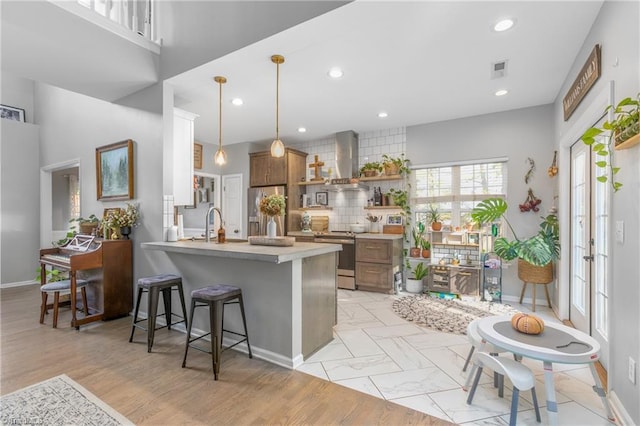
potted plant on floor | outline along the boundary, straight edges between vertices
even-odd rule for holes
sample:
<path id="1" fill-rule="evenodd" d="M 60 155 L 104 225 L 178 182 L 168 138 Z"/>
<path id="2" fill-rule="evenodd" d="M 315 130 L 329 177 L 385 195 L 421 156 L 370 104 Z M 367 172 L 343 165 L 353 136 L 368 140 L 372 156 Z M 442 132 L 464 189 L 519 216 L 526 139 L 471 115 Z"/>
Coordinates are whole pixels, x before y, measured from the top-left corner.
<path id="1" fill-rule="evenodd" d="M 416 265 L 412 272 L 411 276 L 407 278 L 406 283 L 406 291 L 412 293 L 422 293 L 424 288 L 423 281 L 426 276 L 428 272 L 428 268 L 423 264 L 425 263 L 421 262 Z"/>
<path id="2" fill-rule="evenodd" d="M 580 139 L 589 146 L 596 155 L 595 165 L 607 173 L 598 176 L 597 180 L 604 183 L 610 181 L 615 193 L 622 187 L 622 183 L 615 181 L 614 177 L 619 172 L 619 168 L 613 165 L 613 150 L 628 148 L 640 142 L 640 93 L 635 99 L 629 97 L 622 100 L 615 106 L 609 104 L 604 112 L 613 111 L 614 118 L 603 123 L 602 127 L 592 127 L 586 130 Z M 600 136 L 608 136 L 603 138 Z"/>
<path id="3" fill-rule="evenodd" d="M 553 280 L 553 262 L 559 258 L 560 252 L 558 218 L 552 214 L 542 218 L 539 232 L 530 238 L 522 239 L 518 237 L 505 215 L 508 207 L 506 202 L 499 198 L 492 198 L 483 201 L 472 211 L 472 218 L 478 223 L 491 223 L 501 219 L 505 222 L 513 234 L 514 240 L 510 241 L 503 237 L 496 238 L 494 245 L 494 252 L 503 259 L 509 261 L 518 258 L 518 276 L 522 281 L 531 283 L 546 284 Z"/>
<path id="4" fill-rule="evenodd" d="M 439 211 L 435 205 L 430 205 L 429 210 L 427 213 L 427 220 L 431 223 L 431 227 L 433 231 L 439 231 L 442 229 L 441 216 L 439 212 Z"/>

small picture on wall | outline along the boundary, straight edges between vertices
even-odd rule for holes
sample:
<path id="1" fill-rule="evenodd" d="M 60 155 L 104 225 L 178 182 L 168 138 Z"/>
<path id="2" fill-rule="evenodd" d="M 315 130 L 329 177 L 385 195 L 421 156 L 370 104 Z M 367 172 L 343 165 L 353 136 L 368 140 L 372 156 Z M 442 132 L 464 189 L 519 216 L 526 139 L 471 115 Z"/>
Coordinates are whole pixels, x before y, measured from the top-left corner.
<path id="1" fill-rule="evenodd" d="M 328 205 L 328 193 L 326 192 L 317 192 L 316 195 L 316 204 L 325 206 Z"/>
<path id="2" fill-rule="evenodd" d="M 398 214 L 389 214 L 387 217 L 387 224 L 390 225 L 402 225 L 403 223 L 402 219 L 402 215 Z"/>
<path id="3" fill-rule="evenodd" d="M 0 105 L 0 118 L 7 119 L 15 121 L 25 122 L 25 110 L 23 109 L 10 106 L 6 105 Z"/>

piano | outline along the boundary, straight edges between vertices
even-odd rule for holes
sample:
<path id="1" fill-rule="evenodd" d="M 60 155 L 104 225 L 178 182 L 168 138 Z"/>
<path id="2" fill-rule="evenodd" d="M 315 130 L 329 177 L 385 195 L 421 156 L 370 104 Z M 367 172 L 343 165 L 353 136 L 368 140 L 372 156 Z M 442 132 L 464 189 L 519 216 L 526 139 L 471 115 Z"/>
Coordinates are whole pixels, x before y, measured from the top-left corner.
<path id="1" fill-rule="evenodd" d="M 98 239 L 92 236 L 78 234 L 66 245 L 60 247 L 40 249 L 41 284 L 46 283 L 46 268 L 51 268 L 69 272 L 71 284 L 71 307 L 72 315 L 71 326 L 77 329 L 82 325 L 95 321 L 113 319 L 129 315 L 133 306 L 132 241 L 123 239 L 117 240 L 108 240 Z M 87 295 L 89 307 L 89 315 L 85 315 L 77 307 L 76 279 L 84 279 L 89 281 L 87 288 Z M 82 315 L 78 319 L 78 311 Z"/>

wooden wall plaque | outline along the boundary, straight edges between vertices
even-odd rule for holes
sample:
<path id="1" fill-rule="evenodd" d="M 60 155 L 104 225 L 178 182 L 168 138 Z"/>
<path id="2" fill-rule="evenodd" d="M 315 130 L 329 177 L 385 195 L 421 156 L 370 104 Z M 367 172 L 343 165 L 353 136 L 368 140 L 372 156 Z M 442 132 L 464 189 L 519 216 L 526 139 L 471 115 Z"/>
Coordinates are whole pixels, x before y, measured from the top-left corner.
<path id="1" fill-rule="evenodd" d="M 194 143 L 194 156 L 193 160 L 195 169 L 202 169 L 203 148 L 202 144 Z"/>
<path id="2" fill-rule="evenodd" d="M 585 96 L 599 78 L 601 74 L 601 53 L 600 44 L 595 46 L 582 68 L 568 92 L 565 96 L 563 100 L 564 121 L 567 121 Z"/>

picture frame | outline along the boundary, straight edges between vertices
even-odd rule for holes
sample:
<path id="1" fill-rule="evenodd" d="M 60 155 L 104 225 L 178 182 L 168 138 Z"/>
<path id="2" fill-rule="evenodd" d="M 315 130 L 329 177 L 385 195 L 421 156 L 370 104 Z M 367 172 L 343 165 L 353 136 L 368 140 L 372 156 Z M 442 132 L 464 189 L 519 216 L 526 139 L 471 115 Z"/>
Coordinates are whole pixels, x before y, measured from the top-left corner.
<path id="1" fill-rule="evenodd" d="M 390 225 L 402 225 L 403 223 L 403 218 L 401 214 L 391 214 L 387 215 L 387 224 Z"/>
<path id="2" fill-rule="evenodd" d="M 194 143 L 194 156 L 193 161 L 195 170 L 196 169 L 202 169 L 203 153 L 203 145 L 198 143 Z"/>
<path id="3" fill-rule="evenodd" d="M 126 140 L 120 142 L 96 148 L 96 168 L 97 200 L 102 201 L 129 200 L 134 197 L 134 165 L 133 140 Z"/>
<path id="4" fill-rule="evenodd" d="M 328 205 L 328 192 L 316 192 L 315 196 L 316 202 L 316 204 L 326 206 Z"/>
<path id="5" fill-rule="evenodd" d="M 26 121 L 25 114 L 25 110 L 23 109 L 10 106 L 2 104 L 0 104 L 0 117 L 4 119 L 15 121 L 24 122 Z"/>

